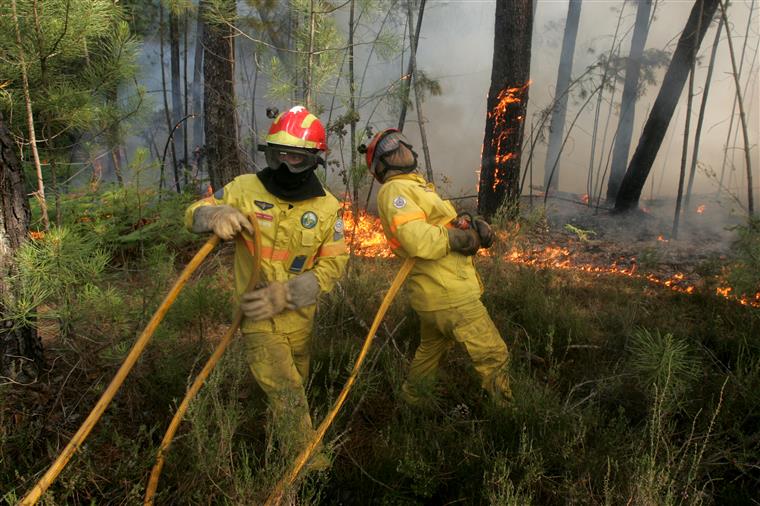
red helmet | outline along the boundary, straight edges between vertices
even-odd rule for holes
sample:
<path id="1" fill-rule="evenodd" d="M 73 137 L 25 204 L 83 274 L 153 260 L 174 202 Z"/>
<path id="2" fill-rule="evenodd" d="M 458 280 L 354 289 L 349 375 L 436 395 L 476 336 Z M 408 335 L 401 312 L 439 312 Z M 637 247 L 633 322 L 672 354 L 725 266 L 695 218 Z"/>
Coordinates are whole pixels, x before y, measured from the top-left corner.
<path id="1" fill-rule="evenodd" d="M 266 144 L 298 148 L 312 149 L 322 151 L 327 150 L 325 128 L 317 117 L 312 114 L 303 106 L 298 105 L 293 107 L 287 111 L 278 115 L 273 122 L 266 137 Z"/>
<path id="2" fill-rule="evenodd" d="M 377 169 L 378 162 L 382 160 L 385 156 L 390 154 L 397 150 L 402 143 L 413 152 L 416 162 L 416 153 L 412 150 L 412 146 L 399 129 L 395 128 L 388 128 L 374 135 L 366 149 L 365 155 L 368 169 L 374 177 L 382 181 L 384 174 L 378 174 Z M 405 167 L 403 168 L 413 170 L 415 167 Z"/>

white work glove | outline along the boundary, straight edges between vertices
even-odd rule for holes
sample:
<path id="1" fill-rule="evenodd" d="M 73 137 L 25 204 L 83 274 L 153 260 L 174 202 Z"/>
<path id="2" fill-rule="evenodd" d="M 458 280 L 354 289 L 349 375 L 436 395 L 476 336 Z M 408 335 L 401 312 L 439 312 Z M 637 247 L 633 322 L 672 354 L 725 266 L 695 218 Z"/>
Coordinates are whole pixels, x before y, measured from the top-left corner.
<path id="1" fill-rule="evenodd" d="M 245 316 L 255 321 L 268 319 L 273 317 L 285 310 L 293 310 L 316 304 L 320 289 L 317 278 L 312 272 L 308 271 L 291 279 L 285 283 L 275 281 L 264 287 L 244 293 L 241 299 L 241 308 Z"/>
<path id="2" fill-rule="evenodd" d="M 238 209 L 228 205 L 218 205 L 216 206 L 202 206 L 195 210 L 193 217 L 193 232 L 197 233 L 212 232 L 222 239 L 227 240 L 234 238 L 237 233 L 244 229 L 251 234 L 255 233 L 253 227 L 245 215 L 241 213 Z"/>
<path id="3" fill-rule="evenodd" d="M 257 289 L 244 293 L 241 298 L 241 309 L 246 317 L 256 321 L 270 319 L 285 310 L 287 306 L 288 292 L 288 288 L 287 284 L 277 281 L 269 283 L 265 288 Z"/>
<path id="4" fill-rule="evenodd" d="M 320 287 L 315 274 L 310 270 L 291 279 L 287 282 L 288 294 L 288 309 L 296 309 L 315 304 L 320 293 Z"/>

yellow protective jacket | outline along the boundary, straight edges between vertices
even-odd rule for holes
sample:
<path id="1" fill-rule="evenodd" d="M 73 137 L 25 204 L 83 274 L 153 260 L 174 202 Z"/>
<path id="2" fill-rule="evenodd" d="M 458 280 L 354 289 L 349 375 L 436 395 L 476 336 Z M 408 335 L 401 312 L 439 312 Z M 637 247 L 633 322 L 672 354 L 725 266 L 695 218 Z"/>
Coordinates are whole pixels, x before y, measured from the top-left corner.
<path id="1" fill-rule="evenodd" d="M 345 269 L 348 257 L 343 234 L 343 222 L 340 216 L 340 205 L 337 199 L 327 191 L 325 196 L 294 202 L 283 200 L 268 192 L 255 174 L 246 174 L 237 177 L 214 195 L 194 203 L 186 210 L 185 225 L 191 231 L 194 211 L 201 206 L 226 204 L 235 207 L 247 216 L 254 215 L 261 231 L 262 274 L 265 281 L 285 281 L 309 270 L 315 274 L 322 292 L 330 291 Z M 296 311 L 285 311 L 271 320 L 254 322 L 244 318 L 241 330 L 245 333 L 263 331 L 290 332 L 311 326 L 316 306 L 309 306 Z M 253 242 L 237 240 L 235 244 L 234 273 L 235 289 L 238 297 L 245 291 L 251 274 L 253 262 Z"/>
<path id="2" fill-rule="evenodd" d="M 379 212 L 385 235 L 393 252 L 400 257 L 413 257 L 417 259 L 407 281 L 410 293 L 411 306 L 416 310 L 433 311 L 454 307 L 479 299 L 482 292 L 482 285 L 475 269 L 472 258 L 450 250 L 448 238 L 447 225 L 457 214 L 453 206 L 440 198 L 432 184 L 428 183 L 417 173 L 393 176 L 382 185 L 377 198 Z"/>

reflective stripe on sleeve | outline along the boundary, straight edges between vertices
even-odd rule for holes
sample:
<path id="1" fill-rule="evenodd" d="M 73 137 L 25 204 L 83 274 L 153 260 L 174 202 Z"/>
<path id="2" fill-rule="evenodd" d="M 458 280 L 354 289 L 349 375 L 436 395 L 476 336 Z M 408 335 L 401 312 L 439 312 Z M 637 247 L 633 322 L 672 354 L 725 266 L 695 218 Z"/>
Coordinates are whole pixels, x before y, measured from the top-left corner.
<path id="1" fill-rule="evenodd" d="M 392 219 L 392 222 L 390 226 L 390 230 L 393 234 L 402 225 L 409 222 L 419 220 L 426 220 L 427 216 L 422 210 L 417 212 L 413 212 L 400 214 L 396 214 Z"/>

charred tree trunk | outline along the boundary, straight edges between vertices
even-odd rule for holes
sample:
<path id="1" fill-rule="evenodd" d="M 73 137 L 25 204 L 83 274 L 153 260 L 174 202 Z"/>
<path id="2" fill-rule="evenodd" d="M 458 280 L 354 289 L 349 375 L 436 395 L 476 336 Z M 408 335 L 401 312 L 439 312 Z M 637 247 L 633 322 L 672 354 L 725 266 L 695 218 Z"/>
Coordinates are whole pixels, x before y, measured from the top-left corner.
<path id="1" fill-rule="evenodd" d="M 204 111 L 204 130 L 206 142 L 206 153 L 209 175 L 212 187 L 218 190 L 237 176 L 243 173 L 238 142 L 236 113 L 235 109 L 236 103 L 234 87 L 234 65 L 235 61 L 234 40 L 231 28 L 225 24 L 207 21 L 203 35 Z M 234 12 L 236 8 L 234 0 L 223 0 L 223 7 L 229 12 Z M 207 3 L 203 1 L 203 10 L 207 9 Z"/>
<path id="2" fill-rule="evenodd" d="M 495 12 L 495 28 L 492 73 L 487 102 L 487 113 L 478 192 L 478 212 L 486 217 L 492 217 L 502 205 L 507 205 L 509 214 L 513 216 L 518 213 L 521 151 L 528 97 L 528 84 L 530 73 L 531 42 L 533 18 L 531 0 L 497 0 Z"/>
<path id="3" fill-rule="evenodd" d="M 25 383 L 34 381 L 43 365 L 42 346 L 34 328 L 27 326 L 15 326 L 13 321 L 7 317 L 7 307 L 14 297 L 13 290 L 8 281 L 15 270 L 14 257 L 15 253 L 27 237 L 31 213 L 26 193 L 24 175 L 21 165 L 14 152 L 15 147 L 0 112 L 0 375 L 12 381 Z"/>
<path id="4" fill-rule="evenodd" d="M 567 110 L 568 94 L 568 87 L 570 83 L 575 46 L 579 24 L 582 0 L 570 0 L 569 3 L 555 91 L 555 96 L 559 98 L 554 102 L 549 131 L 549 139 L 544 178 L 544 189 L 548 192 L 549 188 L 557 189 L 559 180 L 559 160 L 563 139 L 565 119 Z"/>
<path id="5" fill-rule="evenodd" d="M 621 110 L 614 148 L 610 175 L 607 188 L 607 199 L 611 201 L 615 199 L 626 169 L 630 149 L 633 127 L 641 61 L 649 29 L 649 18 L 652 2 L 651 0 L 638 0 L 637 12 L 628 60 L 627 60 L 624 86 L 621 105 Z"/>
<path id="6" fill-rule="evenodd" d="M 642 190 L 663 140 L 698 49 L 718 5 L 718 0 L 696 0 L 678 43 L 671 62 L 665 75 L 661 87 L 642 132 L 638 145 L 623 179 L 615 203 L 615 210 L 621 212 L 637 207 Z"/>
<path id="7" fill-rule="evenodd" d="M 420 90 L 418 85 L 416 59 L 418 34 L 419 35 L 420 24 L 418 23 L 416 32 L 414 36 L 410 36 L 410 55 L 409 64 L 411 71 L 409 78 L 409 82 L 414 91 L 416 112 L 419 126 L 421 141 L 425 163 L 426 177 L 429 182 L 434 182 L 432 166 L 422 111 L 422 100 Z M 408 23 L 410 27 L 414 24 L 412 7 L 410 2 L 407 7 L 407 11 Z M 420 6 L 420 20 L 424 11 L 425 0 L 422 0 Z"/>

